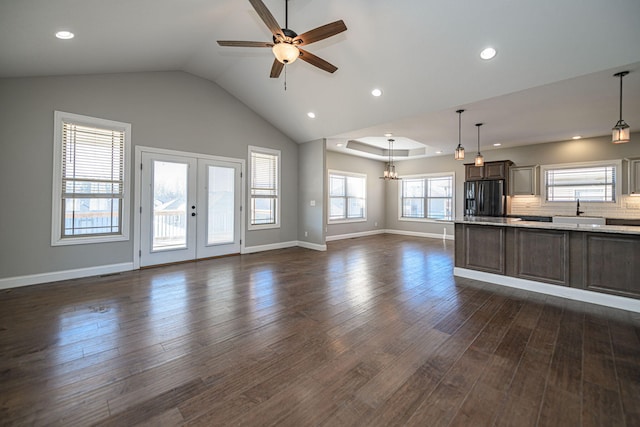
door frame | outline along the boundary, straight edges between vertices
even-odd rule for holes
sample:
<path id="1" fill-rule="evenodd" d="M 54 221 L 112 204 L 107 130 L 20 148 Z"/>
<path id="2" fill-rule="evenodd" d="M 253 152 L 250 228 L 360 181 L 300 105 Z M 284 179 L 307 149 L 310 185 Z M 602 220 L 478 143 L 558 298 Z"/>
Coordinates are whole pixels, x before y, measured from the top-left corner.
<path id="1" fill-rule="evenodd" d="M 140 269 L 141 233 L 141 209 L 142 163 L 142 153 L 161 154 L 173 156 L 188 157 L 199 159 L 237 163 L 241 164 L 240 192 L 241 207 L 240 218 L 240 253 L 244 253 L 246 238 L 246 217 L 245 200 L 246 160 L 242 159 L 189 152 L 151 147 L 143 146 L 135 146 L 134 169 L 134 221 L 132 233 L 133 237 L 133 269 Z"/>

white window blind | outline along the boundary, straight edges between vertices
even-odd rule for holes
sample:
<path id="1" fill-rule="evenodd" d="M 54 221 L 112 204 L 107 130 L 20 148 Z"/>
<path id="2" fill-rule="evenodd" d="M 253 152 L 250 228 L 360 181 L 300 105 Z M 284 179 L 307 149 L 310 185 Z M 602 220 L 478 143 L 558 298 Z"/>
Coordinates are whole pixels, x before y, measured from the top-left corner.
<path id="1" fill-rule="evenodd" d="M 330 172 L 329 177 L 329 221 L 361 220 L 366 218 L 366 176 L 336 172 Z"/>
<path id="2" fill-rule="evenodd" d="M 251 187 L 250 191 L 251 203 L 251 215 L 250 220 L 252 225 L 274 225 L 278 224 L 278 213 L 279 185 L 278 181 L 279 173 L 279 154 L 274 152 L 266 152 L 253 150 L 250 157 L 251 177 Z"/>
<path id="3" fill-rule="evenodd" d="M 400 215 L 401 219 L 432 219 L 451 220 L 453 215 L 454 198 L 453 187 L 453 174 L 449 175 L 427 176 L 409 178 L 407 177 L 403 178 L 400 196 L 400 204 L 401 208 Z"/>
<path id="4" fill-rule="evenodd" d="M 546 200 L 552 202 L 573 202 L 577 200 L 593 202 L 615 202 L 616 194 L 616 167 L 613 165 L 604 165 L 602 166 L 579 167 L 571 168 L 547 169 L 545 173 L 546 195 Z"/>
<path id="5" fill-rule="evenodd" d="M 130 167 L 129 153 L 131 128 L 130 124 L 70 113 L 54 111 L 54 152 L 53 163 L 51 244 L 56 246 L 129 240 L 129 227 L 130 203 L 128 190 Z"/>
<path id="6" fill-rule="evenodd" d="M 119 234 L 121 229 L 122 201 L 124 194 L 124 164 L 125 132 L 121 130 L 105 129 L 87 126 L 65 121 L 62 125 L 62 202 L 63 218 L 62 237 L 92 234 Z"/>

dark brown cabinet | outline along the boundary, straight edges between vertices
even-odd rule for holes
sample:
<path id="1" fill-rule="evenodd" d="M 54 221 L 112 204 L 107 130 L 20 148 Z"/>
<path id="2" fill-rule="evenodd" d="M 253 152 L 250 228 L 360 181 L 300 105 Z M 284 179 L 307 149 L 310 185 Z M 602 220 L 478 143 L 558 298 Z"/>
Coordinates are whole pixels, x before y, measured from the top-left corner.
<path id="1" fill-rule="evenodd" d="M 480 271 L 533 281 L 640 299 L 640 235 L 567 230 L 455 223 L 455 263 L 456 267 Z"/>
<path id="2" fill-rule="evenodd" d="M 505 161 L 501 161 L 485 162 L 484 166 L 477 167 L 473 164 L 465 164 L 465 181 L 486 180 L 491 180 L 508 179 L 509 168 L 514 163 L 507 160 Z"/>

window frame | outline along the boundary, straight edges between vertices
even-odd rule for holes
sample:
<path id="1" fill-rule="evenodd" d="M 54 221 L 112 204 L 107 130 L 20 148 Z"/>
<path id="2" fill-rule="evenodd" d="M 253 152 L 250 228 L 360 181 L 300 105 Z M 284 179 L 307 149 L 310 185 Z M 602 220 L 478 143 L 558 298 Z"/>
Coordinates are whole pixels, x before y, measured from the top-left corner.
<path id="1" fill-rule="evenodd" d="M 248 145 L 248 174 L 249 174 L 247 182 L 248 188 L 248 203 L 249 209 L 247 230 L 256 230 L 275 229 L 281 227 L 281 172 L 282 156 L 280 150 Z M 257 153 L 272 155 L 277 158 L 276 188 L 275 205 L 275 223 L 263 224 L 252 224 L 252 218 L 253 202 L 252 185 L 253 179 L 252 154 Z"/>
<path id="2" fill-rule="evenodd" d="M 329 169 L 327 175 L 327 224 L 354 223 L 367 221 L 367 203 L 368 199 L 367 194 L 367 175 L 365 174 L 335 170 Z M 349 200 L 347 184 L 347 177 L 359 178 L 364 180 L 363 217 L 349 218 Z M 331 213 L 331 198 L 336 196 L 331 196 L 330 189 L 331 177 L 332 175 L 344 177 L 345 179 L 345 195 L 340 197 L 344 198 L 345 204 L 345 218 L 331 219 L 330 215 Z"/>
<path id="3" fill-rule="evenodd" d="M 547 171 L 553 170 L 570 169 L 590 168 L 599 167 L 614 167 L 614 190 L 613 194 L 615 201 L 602 201 L 586 200 L 580 199 L 580 204 L 592 204 L 602 206 L 620 206 L 622 197 L 623 176 L 622 175 L 622 160 L 608 160 L 606 161 L 582 162 L 545 165 L 541 165 L 540 182 L 541 193 L 540 197 L 542 206 L 552 207 L 575 207 L 576 200 L 570 201 L 550 201 L 547 199 L 548 195 L 547 186 Z"/>
<path id="4" fill-rule="evenodd" d="M 456 210 L 455 211 L 456 201 L 455 172 L 442 172 L 440 173 L 435 173 L 408 175 L 402 176 L 402 180 L 399 186 L 398 197 L 398 221 L 419 222 L 427 223 L 442 222 L 453 222 Z M 403 217 L 403 188 L 405 180 L 412 180 L 421 179 L 425 180 L 425 192 L 428 188 L 428 180 L 435 178 L 441 178 L 443 177 L 451 177 L 451 218 L 449 219 L 432 218 L 428 217 L 429 213 L 428 208 L 428 201 L 433 198 L 426 196 L 422 197 L 424 200 L 424 211 L 427 216 L 419 218 L 420 217 Z M 448 199 L 446 198 L 438 197 L 432 199 Z"/>
<path id="5" fill-rule="evenodd" d="M 54 110 L 54 134 L 52 200 L 51 245 L 56 246 L 75 245 L 124 241 L 129 241 L 131 198 L 130 192 L 131 138 L 131 124 L 122 122 Z M 63 190 L 62 185 L 63 161 L 62 156 L 63 136 L 63 122 L 68 122 L 85 126 L 124 132 L 123 165 L 123 179 L 121 208 L 122 212 L 120 226 L 120 232 L 116 234 L 93 234 L 70 236 L 63 236 L 63 217 L 62 208 L 63 204 L 62 195 Z"/>

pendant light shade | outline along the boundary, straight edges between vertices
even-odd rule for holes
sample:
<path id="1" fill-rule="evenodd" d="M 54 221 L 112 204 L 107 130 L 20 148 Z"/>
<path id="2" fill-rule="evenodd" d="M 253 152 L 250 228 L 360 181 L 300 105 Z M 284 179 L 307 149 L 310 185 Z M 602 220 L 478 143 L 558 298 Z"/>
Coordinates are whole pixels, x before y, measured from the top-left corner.
<path id="1" fill-rule="evenodd" d="M 465 152 L 464 148 L 461 144 L 461 115 L 465 110 L 461 109 L 456 111 L 457 114 L 458 112 L 459 118 L 459 129 L 458 136 L 459 142 L 457 148 L 455 149 L 454 158 L 456 160 L 463 160 L 464 158 Z"/>
<path id="2" fill-rule="evenodd" d="M 478 123 L 474 126 L 476 126 L 478 130 L 478 144 L 477 146 L 478 150 L 477 154 L 475 158 L 475 166 L 479 167 L 484 165 L 484 159 L 480 151 L 480 127 L 484 124 L 482 123 Z"/>
<path id="3" fill-rule="evenodd" d="M 388 162 L 385 166 L 384 170 L 383 175 L 380 179 L 389 180 L 398 180 L 400 179 L 395 169 L 395 166 L 393 162 L 393 147 L 394 139 L 388 139 L 389 146 L 388 153 L 389 158 Z"/>
<path id="4" fill-rule="evenodd" d="M 619 77 L 620 79 L 619 113 L 620 112 L 619 120 L 612 129 L 612 143 L 618 144 L 622 143 L 626 143 L 630 141 L 630 130 L 629 126 L 622 118 L 622 81 L 623 77 L 630 73 L 629 71 L 625 71 L 614 74 L 614 77 Z"/>

